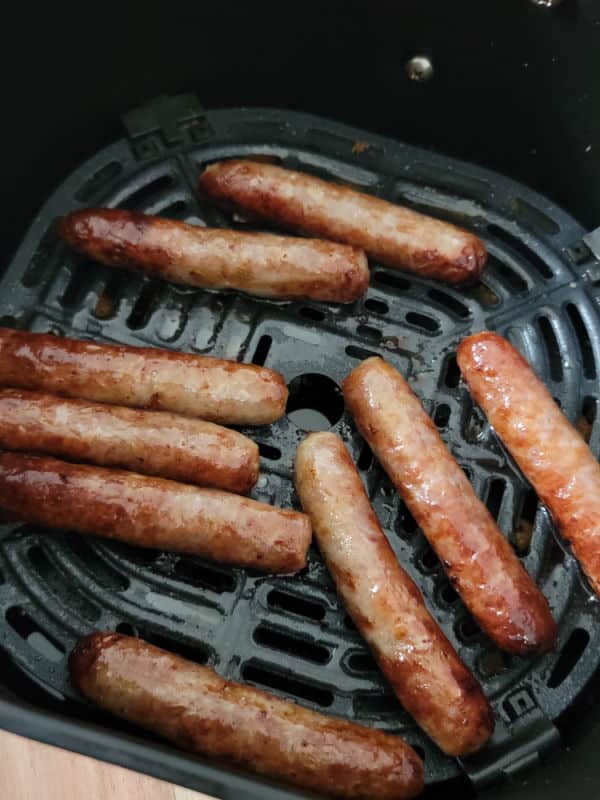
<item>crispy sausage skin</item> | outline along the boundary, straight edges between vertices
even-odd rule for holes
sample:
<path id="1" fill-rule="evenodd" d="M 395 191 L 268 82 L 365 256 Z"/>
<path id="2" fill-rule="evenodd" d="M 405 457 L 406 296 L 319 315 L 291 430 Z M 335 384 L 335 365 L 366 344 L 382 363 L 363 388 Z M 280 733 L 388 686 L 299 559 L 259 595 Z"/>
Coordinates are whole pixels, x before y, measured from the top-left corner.
<path id="1" fill-rule="evenodd" d="M 114 633 L 96 633 L 81 639 L 70 655 L 69 666 L 73 683 L 86 697 L 108 711 L 156 733 L 185 750 L 219 758 L 256 773 L 342 798 L 372 800 L 398 800 L 415 797 L 423 789 L 423 766 L 418 756 L 401 738 L 317 713 L 254 688 L 222 679 L 213 669 L 190 662 L 140 640 Z"/>
<path id="2" fill-rule="evenodd" d="M 64 462 L 57 459 L 0 451 L 0 508 L 27 521 L 51 528 L 68 529 L 124 541 L 137 546 L 183 552 L 265 571 L 290 573 L 304 568 L 311 537 L 311 524 L 304 514 L 278 508 L 215 489 L 199 488 L 162 479 L 119 470 Z"/>
<path id="3" fill-rule="evenodd" d="M 71 213 L 62 219 L 59 225 L 59 233 L 68 244 L 78 251 L 104 264 L 133 270 L 181 284 L 214 289 L 235 289 L 259 296 L 277 298 L 309 298 L 314 300 L 346 303 L 358 300 L 368 289 L 369 273 L 366 255 L 357 248 L 328 241 L 199 227 L 172 220 L 116 209 L 86 209 Z"/>
<path id="4" fill-rule="evenodd" d="M 346 403 L 362 435 L 368 442 L 443 564 L 452 583 L 479 624 L 501 649 L 518 654 L 547 650 L 556 643 L 556 627 L 545 598 L 521 564 L 508 541 L 500 532 L 484 504 L 477 498 L 469 481 L 444 444 L 436 428 L 403 377 L 382 359 L 375 357 L 362 362 L 344 381 L 343 390 Z"/>
<path id="5" fill-rule="evenodd" d="M 257 481 L 259 470 L 259 452 L 256 443 L 237 432 L 212 423 L 163 412 L 156 412 L 102 404 L 15 389 L 0 389 L 0 448 L 48 453 L 71 460 L 129 469 L 137 472 L 240 493 L 248 492 Z"/>
<path id="6" fill-rule="evenodd" d="M 525 360 L 506 339 L 492 332 L 484 332 L 465 338 L 458 347 L 457 360 L 462 374 L 475 400 L 483 410 L 504 444 L 551 514 L 564 538 L 568 541 L 596 593 L 600 596 L 600 466 L 587 445 L 555 403 L 550 393 Z"/>
<path id="7" fill-rule="evenodd" d="M 491 735 L 494 725 L 492 712 L 478 683 L 462 662 L 427 609 L 418 588 L 398 563 L 370 504 L 359 476 L 341 439 L 333 433 L 315 433 L 308 436 L 298 447 L 295 470 L 296 486 L 303 508 L 310 518 L 319 547 L 346 607 L 359 630 L 370 646 L 381 668 L 403 705 L 441 749 L 453 756 L 465 755 L 481 748 Z"/>
<path id="8" fill-rule="evenodd" d="M 60 395 L 119 405 L 169 411 L 225 424 L 267 424 L 283 416 L 287 401 L 287 388 L 281 375 L 271 369 L 213 358 L 151 348 L 103 344 L 5 328 L 0 328 L 0 385 L 42 391 Z"/>
<path id="9" fill-rule="evenodd" d="M 254 215 L 296 230 L 362 248 L 374 259 L 391 267 L 405 269 L 423 276 L 457 284 L 480 276 L 488 256 L 482 241 L 475 236 L 449 223 L 435 219 L 350 188 L 322 180 L 313 176 L 272 165 L 244 160 L 229 160 L 212 164 L 205 169 L 199 180 L 200 189 L 218 202 L 238 207 Z"/>

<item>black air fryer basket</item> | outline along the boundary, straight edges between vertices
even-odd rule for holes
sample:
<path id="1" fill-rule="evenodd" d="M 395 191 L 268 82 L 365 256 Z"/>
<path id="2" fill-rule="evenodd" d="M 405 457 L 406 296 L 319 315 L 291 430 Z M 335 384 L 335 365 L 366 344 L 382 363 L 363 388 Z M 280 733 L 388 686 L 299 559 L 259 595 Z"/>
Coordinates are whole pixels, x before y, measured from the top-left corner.
<path id="1" fill-rule="evenodd" d="M 441 754 L 400 707 L 342 606 L 317 551 L 311 549 L 307 570 L 291 578 L 267 576 L 180 555 L 148 551 L 70 533 L 49 535 L 32 525 L 5 524 L 0 527 L 0 726 L 227 798 L 300 798 L 305 794 L 184 754 L 86 704 L 69 683 L 65 659 L 78 636 L 94 630 L 115 630 L 137 636 L 198 662 L 210 664 L 225 677 L 257 685 L 308 707 L 403 735 L 424 758 L 429 796 L 455 791 L 489 797 L 559 797 L 574 789 L 593 791 L 600 783 L 592 753 L 600 742 L 594 673 L 600 661 L 600 607 L 570 553 L 558 539 L 548 516 L 461 383 L 454 353 L 459 340 L 485 327 L 505 334 L 531 361 L 568 417 L 588 436 L 593 451 L 600 454 L 600 242 L 589 219 L 600 216 L 600 198 L 590 185 L 575 203 L 580 152 L 553 159 L 546 140 L 537 145 L 555 173 L 541 194 L 504 175 L 397 140 L 404 134 L 391 112 L 383 123 L 364 100 L 366 127 L 394 133 L 394 139 L 300 111 L 237 107 L 206 111 L 193 93 L 162 95 L 118 117 L 129 102 L 153 91 L 206 84 L 175 55 L 168 86 L 165 77 L 115 74 L 122 58 L 116 32 L 115 65 L 103 67 L 115 81 L 102 147 L 95 130 L 86 135 L 72 106 L 73 126 L 93 155 L 64 179 L 41 208 L 0 277 L 0 325 L 103 341 L 149 345 L 267 365 L 283 373 L 291 390 L 287 416 L 272 425 L 243 431 L 259 442 L 262 475 L 251 496 L 277 505 L 299 507 L 291 481 L 294 451 L 308 428 L 330 428 L 341 435 L 357 464 L 394 551 L 421 589 L 432 612 L 493 703 L 498 728 L 486 750 L 460 763 Z M 484 240 L 490 256 L 482 281 L 468 288 L 452 288 L 372 264 L 371 288 L 363 299 L 348 306 L 252 299 L 239 294 L 186 289 L 92 263 L 68 250 L 55 235 L 55 218 L 76 208 L 100 205 L 132 209 L 198 224 L 250 229 L 244 218 L 222 212 L 196 193 L 197 176 L 208 162 L 233 157 L 258 157 L 349 185 L 466 227 Z M 381 354 L 408 378 L 475 488 L 547 597 L 560 628 L 555 652 L 526 659 L 503 654 L 481 633 L 445 577 L 441 565 L 344 410 L 338 383 L 361 359 Z M 453 70 L 440 5 L 412 43 L 422 11 L 408 3 L 404 13 L 409 23 L 396 58 L 402 103 L 434 124 L 444 107 L 444 67 Z M 498 39 L 507 47 L 507 76 L 495 76 L 497 92 L 514 76 L 510 67 L 522 43 L 505 20 L 507 14 L 564 47 L 564 36 L 588 38 L 594 18 L 592 4 L 565 1 L 557 11 L 523 3 L 492 4 Z M 185 40 L 196 23 L 209 48 L 198 57 L 209 66 L 228 23 L 238 53 L 248 46 L 238 27 L 247 24 L 258 64 L 268 63 L 258 43 L 266 34 L 260 12 L 249 18 L 234 3 L 206 18 L 189 11 L 164 23 Z M 521 144 L 512 151 L 507 120 L 501 120 L 493 142 L 473 148 L 478 158 L 539 186 L 541 176 L 524 156 L 537 121 L 534 113 L 522 123 Z M 91 59 L 83 71 L 91 79 L 84 102 L 100 120 L 106 88 Z M 252 100 L 261 95 L 243 74 L 237 97 L 228 80 L 231 65 L 223 64 L 223 99 Z M 343 88 L 328 114 L 356 122 L 360 115 Z M 45 196 L 15 191 L 15 207 L 23 219 Z M 475 16 L 478 4 L 458 2 L 454 13 L 473 33 Z M 474 97 L 492 60 L 488 53 L 464 90 Z M 328 57 L 321 28 L 311 60 L 322 59 L 324 82 Z M 75 35 L 78 23 L 59 7 L 63 38 Z M 324 110 L 325 96 L 306 94 L 295 106 Z M 413 84 L 415 64 L 433 64 L 433 78 Z M 278 101 L 281 76 L 275 74 L 263 98 Z M 437 149 L 460 153 L 454 129 L 447 148 L 437 130 Z M 600 128 L 591 115 L 579 132 L 584 141 Z M 38 132 L 48 125 L 48 146 L 58 142 L 48 118 L 40 116 Z M 76 166 L 64 147 L 56 157 L 60 169 Z M 447 117 L 444 123 L 468 135 L 465 119 Z M 587 223 L 584 227 L 547 195 L 552 195 Z M 422 121 L 410 127 L 411 138 L 433 141 L 418 130 Z M 282 73 L 293 74 L 295 62 L 282 56 Z M 49 163 L 38 184 L 58 177 Z M 56 121 L 67 117 L 66 103 L 57 102 Z M 219 102 L 217 74 L 207 96 Z M 538 79 L 541 56 L 528 55 Z M 592 81 L 585 103 L 600 99 Z M 150 12 L 139 24 L 155 32 Z M 588 172 L 600 177 L 597 153 Z M 337 16 L 347 37 L 350 22 Z M 474 58 L 464 38 L 464 59 Z M 335 22 L 323 11 L 322 27 Z M 395 17 L 383 3 L 382 18 Z M 48 68 L 61 74 L 61 60 Z M 28 174 L 21 189 L 35 184 Z"/>

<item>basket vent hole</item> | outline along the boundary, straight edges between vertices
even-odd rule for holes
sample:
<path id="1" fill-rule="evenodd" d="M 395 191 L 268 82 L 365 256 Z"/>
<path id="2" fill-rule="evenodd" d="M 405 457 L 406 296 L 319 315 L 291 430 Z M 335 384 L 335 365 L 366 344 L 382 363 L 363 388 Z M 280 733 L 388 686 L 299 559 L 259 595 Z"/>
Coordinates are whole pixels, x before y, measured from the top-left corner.
<path id="1" fill-rule="evenodd" d="M 96 622 L 101 616 L 100 610 L 78 591 L 71 588 L 62 573 L 57 569 L 41 546 L 35 545 L 28 550 L 28 559 L 40 577 L 59 601 L 62 607 L 70 608 L 91 622 Z"/>
<path id="2" fill-rule="evenodd" d="M 469 644 L 480 637 L 481 630 L 473 618 L 469 616 L 459 620 L 456 626 L 456 632 L 459 639 L 464 643 Z"/>
<path id="3" fill-rule="evenodd" d="M 374 282 L 389 288 L 404 292 L 409 290 L 411 287 L 410 281 L 407 280 L 395 274 L 382 271 L 376 271 L 373 277 Z"/>
<path id="4" fill-rule="evenodd" d="M 553 277 L 553 272 L 542 258 L 525 244 L 518 238 L 499 226 L 492 224 L 488 226 L 488 232 L 506 244 L 520 255 L 527 263 L 535 268 L 542 277 L 549 279 Z M 554 222 L 547 218 L 548 222 L 555 226 Z M 535 210 L 536 215 L 541 213 Z M 519 200 L 520 204 L 526 203 Z"/>
<path id="5" fill-rule="evenodd" d="M 326 664 L 330 659 L 330 652 L 326 647 L 300 639 L 283 632 L 264 625 L 261 625 L 254 630 L 254 639 L 257 644 L 314 662 L 320 664 Z"/>
<path id="6" fill-rule="evenodd" d="M 397 523 L 400 531 L 406 535 L 410 536 L 415 533 L 418 527 L 417 523 L 411 513 L 406 506 L 402 505 L 397 519 Z"/>
<path id="7" fill-rule="evenodd" d="M 590 639 L 589 633 L 584 629 L 580 628 L 576 628 L 572 633 L 564 646 L 548 680 L 548 686 L 553 689 L 559 687 L 567 678 L 583 655 Z"/>
<path id="8" fill-rule="evenodd" d="M 440 561 L 432 548 L 428 546 L 424 550 L 419 557 L 419 563 L 424 572 L 434 572 L 440 565 Z"/>
<path id="9" fill-rule="evenodd" d="M 328 376 L 316 373 L 307 373 L 295 377 L 289 384 L 289 394 L 286 411 L 288 418 L 299 428 L 306 431 L 321 431 L 329 429 L 338 422 L 344 412 L 344 400 L 339 386 Z"/>
<path id="10" fill-rule="evenodd" d="M 350 655 L 348 659 L 348 667 L 353 671 L 359 673 L 372 673 L 377 672 L 377 665 L 371 654 L 366 651 L 362 652 L 355 652 Z"/>
<path id="11" fill-rule="evenodd" d="M 550 320 L 543 316 L 538 319 L 538 324 L 547 350 L 550 378 L 557 383 L 563 381 L 563 370 L 559 344 L 556 335 Z"/>
<path id="12" fill-rule="evenodd" d="M 323 620 L 327 611 L 324 606 L 317 602 L 278 590 L 271 590 L 267 597 L 267 602 L 270 607 L 278 610 L 291 613 L 317 621 Z"/>
<path id="13" fill-rule="evenodd" d="M 389 311 L 389 307 L 387 303 L 381 300 L 374 298 L 369 298 L 365 300 L 364 305 L 366 309 L 372 312 L 381 315 L 386 315 Z"/>
<path id="14" fill-rule="evenodd" d="M 485 436 L 487 428 L 487 421 L 480 409 L 477 407 L 472 407 L 472 408 L 466 419 L 463 432 L 466 441 L 472 444 L 480 442 Z"/>
<path id="15" fill-rule="evenodd" d="M 266 335 L 261 336 L 258 342 L 252 359 L 252 363 L 258 366 L 263 366 L 265 363 L 271 347 L 272 341 L 272 336 L 264 334 Z"/>
<path id="16" fill-rule="evenodd" d="M 512 663 L 511 657 L 506 653 L 498 649 L 489 649 L 480 656 L 478 664 L 478 670 L 483 678 L 491 678 L 500 674 L 506 671 L 511 667 Z"/>
<path id="17" fill-rule="evenodd" d="M 322 707 L 328 707 L 332 705 L 334 697 L 331 690 L 301 681 L 291 676 L 280 674 L 256 663 L 249 663 L 242 668 L 242 676 L 243 680 L 277 690 L 282 693 L 304 699 Z"/>
<path id="18" fill-rule="evenodd" d="M 318 309 L 308 306 L 304 306 L 299 309 L 299 314 L 303 317 L 311 320 L 317 322 L 322 322 L 325 318 L 325 313 Z"/>
<path id="19" fill-rule="evenodd" d="M 459 598 L 457 593 L 450 582 L 445 582 L 442 586 L 439 593 L 442 600 L 448 605 L 452 605 L 457 602 Z"/>
<path id="20" fill-rule="evenodd" d="M 443 373 L 443 384 L 449 388 L 455 388 L 458 386 L 460 379 L 460 371 L 457 363 L 456 354 L 452 354 L 446 361 Z"/>
<path id="21" fill-rule="evenodd" d="M 440 323 L 434 318 L 418 312 L 410 311 L 405 315 L 406 322 L 429 333 L 436 333 L 440 328 Z"/>
<path id="22" fill-rule="evenodd" d="M 586 442 L 589 443 L 591 436 L 592 430 L 597 414 L 597 403 L 596 398 L 590 396 L 586 396 L 583 401 L 582 406 L 582 412 L 577 424 L 577 429 Z"/>
<path id="23" fill-rule="evenodd" d="M 493 307 L 499 304 L 499 297 L 488 285 L 480 281 L 469 287 L 463 289 L 464 295 L 476 301 L 485 308 Z"/>
<path id="24" fill-rule="evenodd" d="M 123 171 L 123 166 L 120 162 L 114 161 L 104 165 L 99 169 L 79 188 L 75 194 L 75 199 L 80 202 L 84 203 L 89 201 L 98 191 L 103 185 L 108 183 L 116 178 Z"/>
<path id="25" fill-rule="evenodd" d="M 584 375 L 587 379 L 592 380 L 596 379 L 596 368 L 593 350 L 589 334 L 584 321 L 578 309 L 572 302 L 566 306 L 566 310 L 576 334 L 581 352 Z"/>
<path id="26" fill-rule="evenodd" d="M 158 281 L 150 281 L 144 285 L 127 319 L 127 326 L 133 330 L 138 330 L 144 328 L 147 324 L 151 316 L 157 308 L 159 304 L 159 294 L 163 288 Z"/>
<path id="27" fill-rule="evenodd" d="M 29 615 L 24 609 L 18 606 L 12 606 L 6 612 L 6 619 L 8 623 L 31 647 L 48 660 L 56 662 L 62 660 L 65 652 L 64 646 L 44 632 L 36 622 Z"/>
<path id="28" fill-rule="evenodd" d="M 381 341 L 382 335 L 381 331 L 370 326 L 364 325 L 359 325 L 357 328 L 357 333 L 362 337 L 373 344 L 377 344 Z"/>
<path id="29" fill-rule="evenodd" d="M 207 646 L 200 644 L 183 641 L 179 639 L 161 634 L 145 629 L 139 629 L 136 634 L 145 641 L 169 652 L 174 653 L 190 661 L 203 665 L 209 663 L 211 652 Z"/>
<path id="30" fill-rule="evenodd" d="M 494 478 L 489 482 L 486 499 L 486 505 L 492 517 L 497 520 L 500 512 L 502 501 L 506 487 L 504 480 L 500 478 Z"/>
<path id="31" fill-rule="evenodd" d="M 365 349 L 355 345 L 350 345 L 345 348 L 346 354 L 352 358 L 359 360 L 365 360 L 372 357 L 379 357 L 378 353 Z"/>
<path id="32" fill-rule="evenodd" d="M 234 575 L 208 566 L 189 557 L 182 557 L 175 565 L 174 570 L 175 576 L 189 584 L 221 594 L 234 591 L 237 585 L 236 579 Z"/>
<path id="33" fill-rule="evenodd" d="M 438 289 L 433 289 L 428 292 L 428 296 L 437 303 L 443 306 L 454 314 L 464 319 L 470 317 L 470 312 L 467 306 L 451 295 Z"/>
<path id="34" fill-rule="evenodd" d="M 434 417 L 434 421 L 437 427 L 441 429 L 445 429 L 449 422 L 451 411 L 450 406 L 446 404 L 439 404 L 435 410 Z"/>
<path id="35" fill-rule="evenodd" d="M 260 455 L 267 460 L 276 461 L 280 459 L 282 454 L 280 449 L 274 446 L 261 442 L 257 443 Z"/>
<path id="36" fill-rule="evenodd" d="M 362 692 L 355 695 L 353 699 L 353 709 L 356 714 L 362 716 L 377 716 L 381 714 L 396 714 L 401 713 L 401 707 L 396 697 L 390 693 L 382 693 Z"/>
<path id="37" fill-rule="evenodd" d="M 496 259 L 489 258 L 490 267 L 492 263 L 496 271 L 504 282 L 511 293 L 520 294 L 526 291 L 528 287 L 526 281 L 519 274 L 506 264 Z"/>
<path id="38" fill-rule="evenodd" d="M 534 523 L 538 505 L 538 498 L 536 493 L 531 487 L 525 492 L 520 518 L 513 535 L 514 542 L 518 555 L 523 556 L 527 555 L 529 552 L 533 533 Z"/>
<path id="39" fill-rule="evenodd" d="M 118 208 L 133 210 L 143 210 L 145 206 L 152 202 L 157 194 L 168 189 L 174 185 L 174 179 L 172 175 L 166 174 L 157 177 L 144 185 L 126 197 L 118 204 Z"/>
<path id="40" fill-rule="evenodd" d="M 112 569 L 101 559 L 97 555 L 93 547 L 88 544 L 82 537 L 74 536 L 66 536 L 66 542 L 67 546 L 82 563 L 82 565 L 87 572 L 92 575 L 95 581 L 105 589 L 114 592 L 122 592 L 128 589 L 130 583 L 127 577 Z"/>
<path id="41" fill-rule="evenodd" d="M 129 623 L 123 622 L 117 625 L 115 630 L 119 633 L 128 636 L 134 637 L 138 637 L 138 633 L 136 628 Z"/>
<path id="42" fill-rule="evenodd" d="M 369 443 L 364 442 L 362 447 L 357 461 L 357 465 L 360 470 L 365 471 L 369 469 L 373 462 L 373 454 L 368 444 Z"/>

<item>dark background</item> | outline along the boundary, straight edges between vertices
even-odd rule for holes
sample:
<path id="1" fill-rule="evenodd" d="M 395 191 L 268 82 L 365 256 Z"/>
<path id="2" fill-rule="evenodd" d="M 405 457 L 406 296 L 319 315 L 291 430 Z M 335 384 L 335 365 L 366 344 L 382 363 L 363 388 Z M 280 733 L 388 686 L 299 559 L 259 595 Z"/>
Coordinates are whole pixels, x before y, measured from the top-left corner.
<path id="1" fill-rule="evenodd" d="M 194 91 L 206 107 L 250 105 L 273 106 L 310 111 L 485 165 L 518 179 L 552 197 L 591 230 L 600 224 L 600 2 L 596 0 L 565 0 L 558 9 L 541 9 L 528 0 L 407 0 L 391 2 L 251 3 L 223 2 L 69 3 L 57 1 L 51 4 L 22 4 L 3 12 L 0 40 L 2 59 L 0 74 L 0 173 L 2 177 L 3 213 L 0 217 L 0 256 L 7 257 L 48 193 L 78 163 L 122 134 L 119 114 L 159 94 Z M 593 797 L 600 787 L 600 716 L 596 701 L 599 689 L 593 687 L 562 722 L 568 749 L 508 790 L 487 792 L 487 798 L 563 798 L 570 792 Z M 431 56 L 436 71 L 428 83 L 411 82 L 404 71 L 407 60 L 417 53 Z"/>

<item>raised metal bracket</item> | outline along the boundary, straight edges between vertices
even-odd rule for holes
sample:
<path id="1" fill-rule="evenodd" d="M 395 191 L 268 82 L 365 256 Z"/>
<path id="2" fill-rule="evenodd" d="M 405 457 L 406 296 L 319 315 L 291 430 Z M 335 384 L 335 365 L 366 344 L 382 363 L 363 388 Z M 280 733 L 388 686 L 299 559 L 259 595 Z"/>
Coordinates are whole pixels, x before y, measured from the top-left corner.
<path id="1" fill-rule="evenodd" d="M 475 787 L 481 789 L 498 782 L 508 779 L 538 763 L 551 751 L 560 744 L 560 733 L 552 722 L 540 709 L 528 688 L 520 688 L 505 698 L 502 704 L 502 712 L 510 724 L 497 714 L 495 733 L 489 743 L 481 752 L 467 758 L 459 759 L 459 762 Z"/>
<path id="2" fill-rule="evenodd" d="M 210 131 L 205 112 L 193 92 L 174 96 L 161 95 L 147 103 L 122 115 L 122 121 L 135 154 L 140 159 L 150 158 L 159 154 L 165 149 L 187 142 L 199 142 L 205 139 Z"/>
<path id="3" fill-rule="evenodd" d="M 600 227 L 599 227 L 587 234 L 583 237 L 583 241 L 589 249 L 596 259 L 600 260 Z"/>

